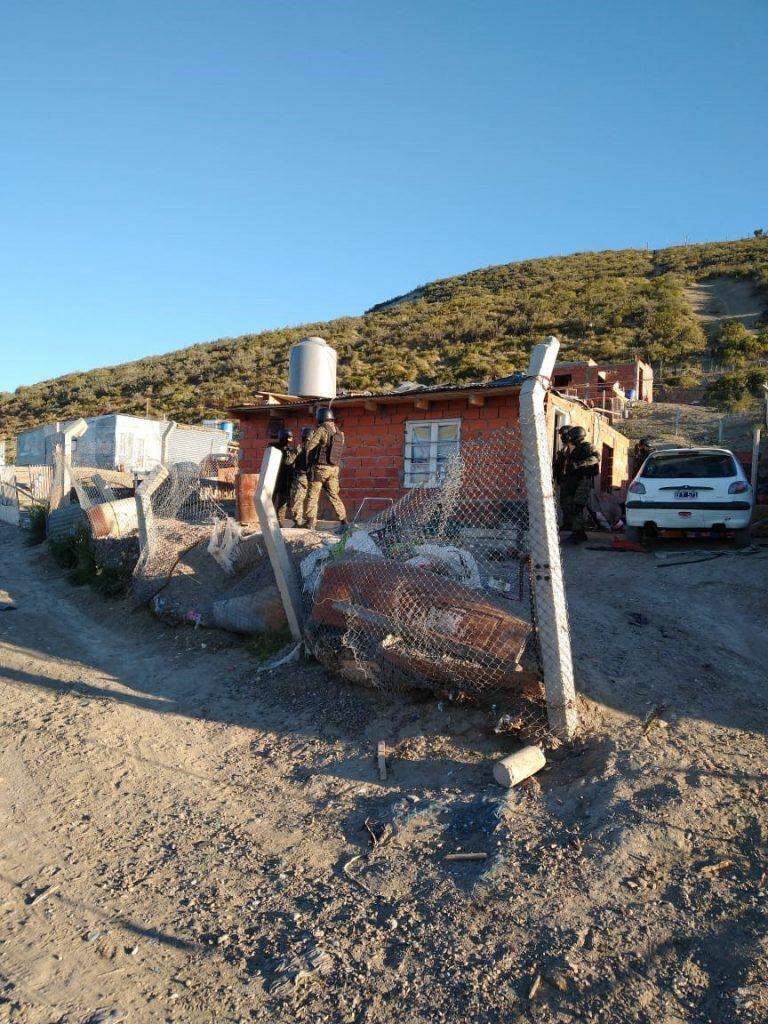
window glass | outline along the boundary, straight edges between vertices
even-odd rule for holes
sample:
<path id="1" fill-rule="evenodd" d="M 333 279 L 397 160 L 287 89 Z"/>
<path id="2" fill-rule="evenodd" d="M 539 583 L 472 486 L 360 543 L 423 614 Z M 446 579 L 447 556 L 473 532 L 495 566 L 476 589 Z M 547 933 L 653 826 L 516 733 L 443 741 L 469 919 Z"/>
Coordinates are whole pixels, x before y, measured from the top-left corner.
<path id="1" fill-rule="evenodd" d="M 642 477 L 653 479 L 704 478 L 725 478 L 737 476 L 737 471 L 733 457 L 726 453 L 709 453 L 692 451 L 653 455 L 646 460 L 641 471 Z"/>
<path id="2" fill-rule="evenodd" d="M 423 486 L 435 486 L 443 479 L 448 461 L 458 448 L 460 437 L 460 422 L 457 420 L 434 421 L 406 424 L 405 475 L 405 485 L 410 487 Z"/>

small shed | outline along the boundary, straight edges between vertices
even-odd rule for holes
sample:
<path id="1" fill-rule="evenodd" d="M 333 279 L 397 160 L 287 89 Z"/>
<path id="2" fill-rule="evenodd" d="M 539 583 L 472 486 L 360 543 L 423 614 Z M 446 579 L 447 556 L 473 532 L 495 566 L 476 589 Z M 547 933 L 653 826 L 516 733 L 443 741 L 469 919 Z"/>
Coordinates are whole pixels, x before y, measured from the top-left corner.
<path id="1" fill-rule="evenodd" d="M 85 419 L 89 429 L 81 436 L 72 440 L 72 459 L 74 464 L 129 471 L 144 472 L 160 463 L 173 464 L 184 462 L 198 463 L 208 456 L 227 452 L 229 439 L 225 431 L 201 426 L 189 426 L 166 420 L 156 420 L 122 414 L 108 414 Z M 55 436 L 73 421 L 56 421 L 19 433 L 16 440 L 16 465 L 52 465 Z"/>

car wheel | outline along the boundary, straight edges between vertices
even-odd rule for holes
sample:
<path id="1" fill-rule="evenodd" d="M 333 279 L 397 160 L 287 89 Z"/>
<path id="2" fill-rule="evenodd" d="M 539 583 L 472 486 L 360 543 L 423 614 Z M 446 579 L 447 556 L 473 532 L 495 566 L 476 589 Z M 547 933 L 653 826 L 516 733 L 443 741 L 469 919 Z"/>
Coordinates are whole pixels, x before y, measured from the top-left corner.
<path id="1" fill-rule="evenodd" d="M 626 526 L 624 531 L 626 540 L 637 543 L 641 542 L 642 532 L 642 527 Z"/>
<path id="2" fill-rule="evenodd" d="M 735 547 L 741 549 L 749 547 L 751 544 L 751 533 L 749 527 L 734 530 L 734 541 Z"/>

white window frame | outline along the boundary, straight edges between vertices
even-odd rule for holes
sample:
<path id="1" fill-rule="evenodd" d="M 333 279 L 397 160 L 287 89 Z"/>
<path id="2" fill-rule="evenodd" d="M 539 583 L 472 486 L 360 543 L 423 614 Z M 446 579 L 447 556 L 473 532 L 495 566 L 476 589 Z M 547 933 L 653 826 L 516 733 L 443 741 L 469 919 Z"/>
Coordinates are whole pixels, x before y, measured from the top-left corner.
<path id="1" fill-rule="evenodd" d="M 447 418 L 445 419 L 424 419 L 405 421 L 404 469 L 403 482 L 404 488 L 432 488 L 440 486 L 442 482 L 438 475 L 438 446 L 441 442 L 437 440 L 439 428 L 447 426 L 456 426 L 456 440 L 449 443 L 454 445 L 457 452 L 461 442 L 461 418 Z M 429 444 L 428 470 L 429 474 L 427 481 L 412 479 L 415 474 L 421 475 L 424 471 L 423 464 L 419 463 L 420 468 L 414 472 L 412 464 L 412 453 L 414 444 Z M 430 441 L 413 441 L 414 428 L 430 426 Z"/>

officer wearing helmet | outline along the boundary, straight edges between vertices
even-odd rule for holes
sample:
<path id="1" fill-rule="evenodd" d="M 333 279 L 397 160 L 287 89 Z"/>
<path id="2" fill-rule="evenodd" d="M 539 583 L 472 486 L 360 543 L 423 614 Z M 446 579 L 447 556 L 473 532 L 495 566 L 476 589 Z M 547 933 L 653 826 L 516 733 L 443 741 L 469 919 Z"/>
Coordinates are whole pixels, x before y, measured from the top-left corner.
<path id="1" fill-rule="evenodd" d="M 632 452 L 632 459 L 631 476 L 634 477 L 639 471 L 646 459 L 653 452 L 653 447 L 650 438 L 644 437 L 634 445 Z"/>
<path id="2" fill-rule="evenodd" d="M 317 426 L 308 437 L 306 443 L 306 450 L 309 484 L 306 506 L 306 524 L 309 529 L 316 529 L 320 493 L 325 492 L 335 513 L 343 526 L 347 526 L 347 513 L 339 493 L 339 472 L 344 443 L 344 434 L 336 428 L 334 412 L 328 407 L 318 407 L 316 414 Z"/>
<path id="3" fill-rule="evenodd" d="M 309 485 L 308 474 L 306 443 L 312 431 L 312 427 L 304 426 L 301 433 L 301 441 L 293 468 L 293 479 L 290 502 L 291 515 L 297 527 L 304 527 L 306 518 L 305 511 Z"/>
<path id="4" fill-rule="evenodd" d="M 569 439 L 570 427 L 565 425 L 558 428 L 558 433 L 560 444 L 553 461 L 553 476 L 554 480 L 557 485 L 562 485 L 565 478 L 568 460 L 571 450 Z"/>
<path id="5" fill-rule="evenodd" d="M 277 448 L 282 454 L 282 460 L 278 473 L 273 498 L 278 520 L 282 526 L 287 515 L 292 485 L 293 473 L 293 466 L 299 452 L 294 445 L 294 435 L 290 429 L 280 429 L 277 440 L 270 443 L 270 447 Z"/>
<path id="6" fill-rule="evenodd" d="M 569 496 L 575 486 L 575 481 L 571 487 L 571 479 L 568 474 L 569 461 L 573 450 L 569 438 L 571 427 L 565 424 L 558 429 L 558 434 L 560 441 L 560 446 L 553 459 L 553 479 L 558 491 L 558 496 L 560 511 L 560 520 L 563 528 L 570 528 L 570 523 L 568 505 Z"/>
<path id="7" fill-rule="evenodd" d="M 569 440 L 572 450 L 568 463 L 565 482 L 568 491 L 566 501 L 566 510 L 570 518 L 571 534 L 567 542 L 573 544 L 582 543 L 588 539 L 586 532 L 588 503 L 594 487 L 594 480 L 599 471 L 599 456 L 593 445 L 587 441 L 585 428 L 576 425 L 569 431 Z"/>

